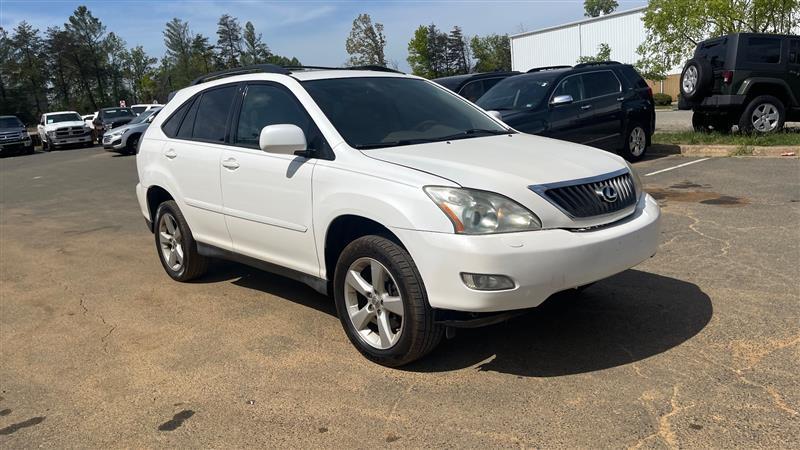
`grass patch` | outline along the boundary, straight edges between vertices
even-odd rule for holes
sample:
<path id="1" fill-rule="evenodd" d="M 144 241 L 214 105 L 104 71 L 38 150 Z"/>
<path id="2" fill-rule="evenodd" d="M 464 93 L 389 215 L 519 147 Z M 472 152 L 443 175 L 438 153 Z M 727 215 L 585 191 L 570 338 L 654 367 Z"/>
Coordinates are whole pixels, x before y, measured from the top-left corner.
<path id="1" fill-rule="evenodd" d="M 679 144 L 698 145 L 735 145 L 740 147 L 771 146 L 800 146 L 800 129 L 792 128 L 781 132 L 767 135 L 755 135 L 733 134 L 711 133 L 700 133 L 691 131 L 679 132 L 663 132 L 655 133 L 652 139 L 654 144 L 670 144 L 675 145 Z M 752 148 L 749 153 L 752 154 Z"/>
<path id="2" fill-rule="evenodd" d="M 729 156 L 752 156 L 754 149 L 753 147 L 745 145 L 738 147 L 734 150 L 729 153 Z"/>

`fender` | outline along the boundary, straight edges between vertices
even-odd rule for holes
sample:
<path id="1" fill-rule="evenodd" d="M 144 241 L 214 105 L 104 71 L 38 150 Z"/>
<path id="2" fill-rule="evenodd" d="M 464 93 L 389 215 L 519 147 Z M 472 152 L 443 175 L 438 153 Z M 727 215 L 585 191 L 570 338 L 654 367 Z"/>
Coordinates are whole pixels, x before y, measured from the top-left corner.
<path id="1" fill-rule="evenodd" d="M 785 105 L 788 106 L 798 106 L 798 101 L 787 82 L 781 79 L 762 77 L 753 77 L 755 78 L 750 78 L 744 81 L 737 92 L 738 95 L 748 95 L 749 93 L 755 86 L 767 84 L 780 87 L 785 93 L 791 101 L 791 105 Z"/>

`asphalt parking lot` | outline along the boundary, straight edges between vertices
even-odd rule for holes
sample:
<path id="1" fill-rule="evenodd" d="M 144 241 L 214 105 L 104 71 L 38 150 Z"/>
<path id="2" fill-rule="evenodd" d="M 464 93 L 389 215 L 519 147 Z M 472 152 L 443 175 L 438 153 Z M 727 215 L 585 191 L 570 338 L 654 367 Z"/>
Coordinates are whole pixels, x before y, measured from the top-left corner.
<path id="1" fill-rule="evenodd" d="M 354 447 L 395 446 L 418 447 L 750 447 L 797 448 L 800 444 L 800 266 L 800 160 L 795 158 L 721 158 L 700 160 L 671 156 L 644 161 L 635 166 L 663 208 L 663 236 L 658 255 L 635 268 L 594 285 L 580 295 L 560 294 L 526 316 L 484 329 L 463 330 L 423 360 L 400 371 L 381 367 L 364 360 L 347 340 L 334 313 L 333 302 L 297 282 L 232 263 L 218 263 L 210 276 L 191 284 L 176 284 L 163 272 L 135 201 L 135 159 L 92 148 L 0 159 L 0 446 L 5 447 Z M 692 161 L 691 165 L 656 173 Z"/>

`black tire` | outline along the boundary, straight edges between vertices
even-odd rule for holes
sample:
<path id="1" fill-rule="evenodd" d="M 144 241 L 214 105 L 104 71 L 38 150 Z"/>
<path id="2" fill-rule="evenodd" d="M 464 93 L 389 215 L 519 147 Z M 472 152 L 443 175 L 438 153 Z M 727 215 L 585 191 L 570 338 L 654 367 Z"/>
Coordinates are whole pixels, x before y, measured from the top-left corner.
<path id="1" fill-rule="evenodd" d="M 690 59 L 685 65 L 680 78 L 680 91 L 682 96 L 688 100 L 694 100 L 699 98 L 706 94 L 711 87 L 713 82 L 713 70 L 708 60 L 704 59 Z M 690 74 L 695 74 L 695 79 L 691 84 L 684 81 Z"/>
<path id="2" fill-rule="evenodd" d="M 398 244 L 384 237 L 373 235 L 368 235 L 352 241 L 342 252 L 337 263 L 333 283 L 335 301 L 337 312 L 345 332 L 352 343 L 365 357 L 376 363 L 390 367 L 397 367 L 407 364 L 424 356 L 434 349 L 442 339 L 444 328 L 434 322 L 434 311 L 429 305 L 423 281 L 410 254 Z M 387 269 L 392 278 L 396 281 L 397 289 L 403 300 L 403 315 L 398 341 L 386 349 L 379 349 L 370 345 L 361 338 L 350 318 L 347 309 L 345 295 L 345 281 L 351 265 L 362 258 L 370 258 L 376 260 Z"/>
<path id="3" fill-rule="evenodd" d="M 646 126 L 637 121 L 633 121 L 628 124 L 625 135 L 622 147 L 619 152 L 627 161 L 634 162 L 641 160 L 646 153 L 649 142 L 649 133 Z"/>
<path id="4" fill-rule="evenodd" d="M 740 117 L 738 123 L 739 131 L 743 133 L 753 133 L 764 134 L 776 132 L 782 129 L 786 120 L 786 112 L 784 104 L 781 100 L 773 96 L 767 95 L 764 95 L 753 98 L 747 105 Z M 756 120 L 755 115 L 760 111 L 774 111 L 777 115 L 777 121 L 773 129 L 760 129 L 755 126 L 754 121 Z M 774 114 L 767 114 L 771 117 Z"/>
<path id="5" fill-rule="evenodd" d="M 208 259 L 197 252 L 197 246 L 186 221 L 175 201 L 170 200 L 160 204 L 157 209 L 154 227 L 154 235 L 157 254 L 164 269 L 170 277 L 177 281 L 185 282 L 200 277 L 208 270 Z M 162 221 L 168 220 L 168 216 L 173 218 L 180 232 L 180 243 L 184 259 L 178 268 L 173 267 L 165 257 L 160 239 Z"/>
<path id="6" fill-rule="evenodd" d="M 126 144 L 126 148 L 125 152 L 129 155 L 136 155 L 138 150 L 138 143 L 140 139 L 141 135 L 137 134 L 130 137 L 129 138 Z"/>
<path id="7" fill-rule="evenodd" d="M 700 133 L 707 133 L 711 132 L 711 119 L 707 114 L 699 112 L 694 112 L 692 116 L 692 126 L 694 131 Z"/>
<path id="8" fill-rule="evenodd" d="M 734 121 L 729 115 L 720 115 L 711 119 L 710 124 L 713 129 L 713 131 L 724 134 L 729 134 L 732 130 L 732 128 Z"/>

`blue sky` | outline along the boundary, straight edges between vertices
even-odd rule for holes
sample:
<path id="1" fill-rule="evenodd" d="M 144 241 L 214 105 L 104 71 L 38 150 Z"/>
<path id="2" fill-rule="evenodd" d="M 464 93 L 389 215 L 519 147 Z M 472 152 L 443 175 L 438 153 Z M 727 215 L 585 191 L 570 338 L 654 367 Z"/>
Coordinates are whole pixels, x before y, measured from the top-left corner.
<path id="1" fill-rule="evenodd" d="M 305 65 L 340 65 L 348 58 L 343 45 L 353 20 L 359 13 L 366 12 L 376 21 L 384 24 L 387 41 L 386 58 L 397 63 L 401 69 L 406 70 L 407 43 L 419 25 L 433 23 L 446 31 L 458 24 L 468 36 L 495 33 L 518 33 L 581 19 L 583 15 L 583 0 L 451 0 L 431 1 L 305 0 L 283 1 L 251 0 L 107 0 L 103 1 L 39 0 L 0 0 L 0 26 L 10 30 L 23 19 L 44 31 L 48 26 L 61 25 L 78 5 L 85 4 L 106 26 L 126 40 L 129 46 L 142 45 L 150 55 L 161 57 L 164 52 L 162 30 L 173 16 L 189 22 L 191 31 L 202 33 L 216 41 L 216 22 L 221 14 L 228 13 L 238 18 L 242 24 L 250 20 L 274 53 L 298 57 Z M 645 0 L 619 0 L 619 11 L 647 4 Z"/>

